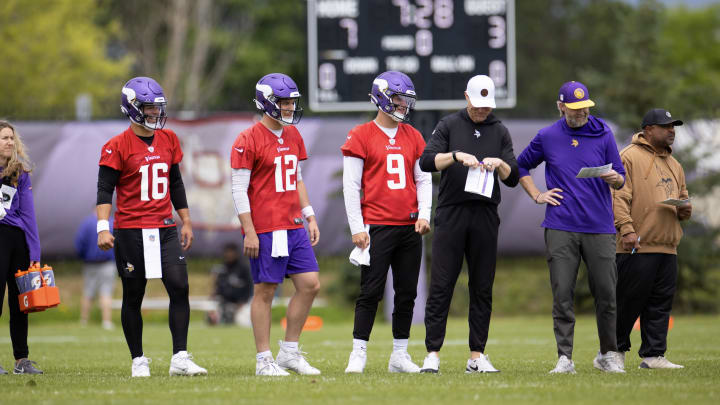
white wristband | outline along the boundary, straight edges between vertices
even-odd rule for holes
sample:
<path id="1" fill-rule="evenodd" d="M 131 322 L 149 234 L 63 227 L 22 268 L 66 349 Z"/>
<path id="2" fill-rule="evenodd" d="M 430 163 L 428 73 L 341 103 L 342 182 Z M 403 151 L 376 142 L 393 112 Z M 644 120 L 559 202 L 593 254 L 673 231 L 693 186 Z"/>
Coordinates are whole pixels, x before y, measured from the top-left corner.
<path id="1" fill-rule="evenodd" d="M 302 208 L 301 212 L 303 216 L 303 217 L 306 221 L 308 217 L 316 215 L 315 214 L 312 207 L 312 206 L 309 205 L 303 208 Z"/>
<path id="2" fill-rule="evenodd" d="M 97 233 L 99 233 L 103 231 L 109 231 L 109 221 L 107 220 L 98 220 L 97 225 Z"/>

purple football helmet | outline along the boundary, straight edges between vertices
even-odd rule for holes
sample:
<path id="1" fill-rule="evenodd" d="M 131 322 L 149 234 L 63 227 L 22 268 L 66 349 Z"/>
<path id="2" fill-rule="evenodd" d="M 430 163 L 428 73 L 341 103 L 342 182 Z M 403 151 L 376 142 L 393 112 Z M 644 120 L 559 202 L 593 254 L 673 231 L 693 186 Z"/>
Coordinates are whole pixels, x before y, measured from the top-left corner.
<path id="1" fill-rule="evenodd" d="M 394 120 L 408 122 L 411 110 L 415 107 L 416 95 L 415 89 L 411 80 L 406 74 L 396 71 L 388 71 L 382 73 L 374 79 L 370 95 L 371 101 L 376 105 L 379 110 L 391 116 Z"/>
<path id="2" fill-rule="evenodd" d="M 162 129 L 167 119 L 166 108 L 166 101 L 162 87 L 153 79 L 148 77 L 136 77 L 129 80 L 122 88 L 121 105 L 121 111 L 133 122 L 151 130 Z M 146 108 L 151 111 L 146 112 Z"/>
<path id="3" fill-rule="evenodd" d="M 295 82 L 287 75 L 280 73 L 271 73 L 261 78 L 256 85 L 256 96 L 255 101 L 257 108 L 283 125 L 293 125 L 298 123 L 302 116 L 303 110 L 300 108 L 298 99 L 301 95 Z M 295 102 L 293 109 L 281 109 L 280 102 L 281 99 L 291 99 Z"/>

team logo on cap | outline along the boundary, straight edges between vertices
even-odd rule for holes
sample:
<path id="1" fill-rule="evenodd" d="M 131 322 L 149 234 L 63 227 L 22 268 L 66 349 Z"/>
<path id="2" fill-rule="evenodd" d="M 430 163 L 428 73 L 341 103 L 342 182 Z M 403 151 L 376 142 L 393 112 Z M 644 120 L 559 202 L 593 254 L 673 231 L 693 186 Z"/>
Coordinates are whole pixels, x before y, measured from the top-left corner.
<path id="1" fill-rule="evenodd" d="M 671 118 L 671 113 L 669 111 L 665 111 L 667 112 L 665 113 L 668 118 Z"/>
<path id="2" fill-rule="evenodd" d="M 584 91 L 580 88 L 576 88 L 573 93 L 576 98 L 578 99 L 582 99 L 585 95 Z"/>
<path id="3" fill-rule="evenodd" d="M 487 97 L 489 93 L 487 89 L 482 89 L 480 93 L 482 97 Z"/>

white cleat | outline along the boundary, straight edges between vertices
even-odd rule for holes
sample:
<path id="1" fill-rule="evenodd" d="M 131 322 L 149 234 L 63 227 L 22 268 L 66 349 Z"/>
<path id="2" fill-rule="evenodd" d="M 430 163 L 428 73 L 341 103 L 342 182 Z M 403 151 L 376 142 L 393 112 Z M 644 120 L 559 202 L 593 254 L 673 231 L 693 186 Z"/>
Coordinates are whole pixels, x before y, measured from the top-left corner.
<path id="1" fill-rule="evenodd" d="M 311 366 L 304 357 L 307 353 L 301 351 L 300 349 L 292 351 L 283 349 L 282 344 L 276 360 L 277 364 L 284 369 L 289 370 L 301 375 L 321 375 L 321 371 Z"/>
<path id="2" fill-rule="evenodd" d="M 288 373 L 277 364 L 271 356 L 267 356 L 262 359 L 256 363 L 256 376 L 289 376 L 290 374 Z"/>
<path id="3" fill-rule="evenodd" d="M 440 361 L 438 356 L 433 354 L 428 354 L 425 358 L 422 366 L 420 370 L 421 373 L 431 373 L 435 374 L 439 373 L 439 361 Z"/>
<path id="4" fill-rule="evenodd" d="M 598 369 L 604 372 L 613 373 L 625 373 L 625 371 L 620 365 L 617 352 L 609 351 L 602 355 L 599 351 L 596 357 L 593 361 L 593 366 Z"/>
<path id="5" fill-rule="evenodd" d="M 132 377 L 150 377 L 150 373 L 149 364 L 152 360 L 144 356 L 137 357 L 132 360 Z"/>
<path id="6" fill-rule="evenodd" d="M 685 366 L 672 363 L 663 356 L 659 356 L 655 357 L 645 357 L 638 368 L 651 369 L 681 369 Z"/>
<path id="7" fill-rule="evenodd" d="M 194 363 L 192 355 L 185 351 L 180 351 L 172 356 L 169 371 L 169 376 L 185 376 L 208 375 L 207 370 Z"/>
<path id="8" fill-rule="evenodd" d="M 496 373 L 500 371 L 491 364 L 489 360 L 489 356 L 481 353 L 479 358 L 473 359 L 469 359 L 466 366 L 466 373 Z"/>
<path id="9" fill-rule="evenodd" d="M 351 350 L 347 368 L 345 369 L 345 373 L 363 373 L 366 364 L 367 358 L 367 351 L 362 349 Z"/>
<path id="10" fill-rule="evenodd" d="M 420 368 L 414 362 L 413 364 L 411 357 L 407 351 L 403 350 L 392 351 L 389 361 L 388 366 L 388 371 L 392 373 L 420 373 Z"/>
<path id="11" fill-rule="evenodd" d="M 576 371 L 574 367 L 574 362 L 568 358 L 564 355 L 561 355 L 554 369 L 553 369 L 548 373 L 553 374 L 576 374 Z"/>

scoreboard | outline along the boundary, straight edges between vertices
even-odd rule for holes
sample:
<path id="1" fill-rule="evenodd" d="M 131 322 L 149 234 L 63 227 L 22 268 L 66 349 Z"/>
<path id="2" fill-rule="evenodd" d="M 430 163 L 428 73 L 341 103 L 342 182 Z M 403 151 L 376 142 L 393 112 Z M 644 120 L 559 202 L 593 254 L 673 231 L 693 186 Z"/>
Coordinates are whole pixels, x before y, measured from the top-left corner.
<path id="1" fill-rule="evenodd" d="M 463 95 L 468 80 L 474 75 L 485 74 L 492 78 L 496 86 L 496 102 L 498 109 L 515 107 L 516 99 L 514 0 L 308 0 L 308 13 L 309 107 L 315 111 L 369 111 L 375 109 L 368 96 L 373 80 L 379 73 L 389 70 L 404 71 L 413 81 L 418 95 L 417 110 L 450 110 L 464 107 L 466 103 Z"/>

